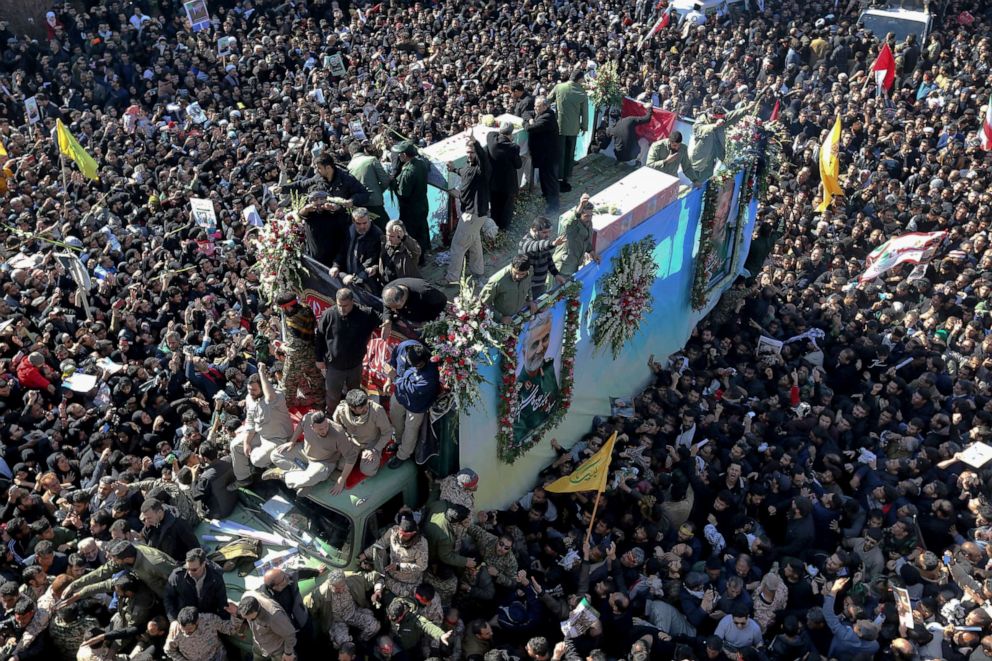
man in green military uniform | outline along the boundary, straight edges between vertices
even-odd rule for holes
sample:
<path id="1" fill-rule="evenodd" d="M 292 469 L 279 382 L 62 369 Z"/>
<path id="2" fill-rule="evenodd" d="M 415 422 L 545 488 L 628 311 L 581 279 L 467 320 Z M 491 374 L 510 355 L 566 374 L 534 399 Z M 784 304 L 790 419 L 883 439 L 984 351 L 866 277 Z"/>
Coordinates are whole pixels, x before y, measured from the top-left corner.
<path id="1" fill-rule="evenodd" d="M 544 356 L 550 344 L 552 325 L 550 313 L 545 311 L 530 321 L 525 335 L 521 370 L 517 378 L 519 393 L 518 405 L 519 413 L 513 425 L 514 444 L 519 444 L 533 431 L 541 426 L 560 403 L 559 388 L 553 358 Z"/>
<path id="2" fill-rule="evenodd" d="M 682 133 L 674 130 L 669 137 L 657 141 L 651 144 L 646 161 L 647 166 L 674 177 L 678 177 L 680 168 L 687 178 L 695 184 L 699 181 L 696 172 L 693 168 L 689 156 L 688 149 L 684 143 Z"/>
<path id="3" fill-rule="evenodd" d="M 415 239 L 422 248 L 419 264 L 423 265 L 431 248 L 428 220 L 429 211 L 427 193 L 429 166 L 419 154 L 412 142 L 404 141 L 393 146 L 392 151 L 398 155 L 399 172 L 395 174 L 393 185 L 399 201 L 399 214 L 409 234 Z"/>
<path id="4" fill-rule="evenodd" d="M 177 564 L 166 554 L 152 547 L 121 540 L 111 547 L 109 553 L 111 561 L 73 581 L 67 588 L 64 596 L 68 599 L 85 587 L 108 579 L 123 570 L 129 570 L 161 600 L 164 596 L 169 577 Z"/>
<path id="5" fill-rule="evenodd" d="M 496 583 L 506 588 L 514 588 L 517 584 L 517 572 L 518 568 L 516 557 L 512 550 L 513 542 L 511 538 L 505 535 L 497 536 L 476 525 L 472 525 L 467 529 L 467 534 L 475 543 L 486 565 L 485 569 Z"/>
<path id="6" fill-rule="evenodd" d="M 457 569 L 476 566 L 473 558 L 460 555 L 456 549 L 456 543 L 457 537 L 454 526 L 463 521 L 468 515 L 468 509 L 462 505 L 452 503 L 442 500 L 432 502 L 428 509 L 428 519 L 424 529 L 424 535 L 428 542 L 429 562 L 432 567 L 440 563 Z"/>
<path id="7" fill-rule="evenodd" d="M 368 153 L 361 142 L 356 141 L 351 143 L 348 147 L 351 159 L 348 165 L 348 171 L 353 176 L 369 191 L 369 199 L 365 206 L 369 212 L 373 223 L 385 232 L 388 215 L 384 207 L 384 195 L 392 180 L 378 159 Z"/>
<path id="8" fill-rule="evenodd" d="M 513 317 L 528 306 L 532 313 L 537 313 L 537 308 L 532 299 L 532 273 L 530 259 L 524 255 L 515 255 L 510 264 L 492 275 L 483 289 L 480 296 L 482 304 L 491 308 L 503 323 L 510 323 Z"/>
<path id="9" fill-rule="evenodd" d="M 692 167 L 696 173 L 697 181 L 705 181 L 713 175 L 717 161 L 725 158 L 726 130 L 752 113 L 760 98 L 755 101 L 729 113 L 722 106 L 716 106 L 706 114 L 704 118 L 697 120 L 693 127 L 694 141 L 689 155 Z"/>
<path id="10" fill-rule="evenodd" d="M 571 190 L 568 180 L 573 170 L 575 149 L 578 133 L 587 131 L 588 119 L 588 103 L 587 96 L 582 84 L 585 72 L 580 69 L 572 72 L 568 81 L 559 83 L 552 90 L 550 96 L 555 101 L 559 130 L 559 147 L 561 162 L 560 173 L 561 177 L 560 190 L 565 193 Z"/>
<path id="11" fill-rule="evenodd" d="M 401 650 L 407 652 L 417 649 L 423 637 L 426 636 L 447 646 L 455 630 L 446 632 L 422 615 L 418 613 L 416 603 L 407 598 L 397 597 L 390 602 L 386 610 L 391 630 L 391 636 Z"/>
<path id="12" fill-rule="evenodd" d="M 590 258 L 598 264 L 600 260 L 599 256 L 593 247 L 592 239 L 593 235 L 592 222 L 594 206 L 589 202 L 589 196 L 586 192 L 581 198 L 576 210 L 568 214 L 563 220 L 560 232 L 565 238 L 564 242 L 557 245 L 552 256 L 555 265 L 560 275 L 568 277 L 574 274 L 582 265 L 584 256 L 588 254 Z"/>

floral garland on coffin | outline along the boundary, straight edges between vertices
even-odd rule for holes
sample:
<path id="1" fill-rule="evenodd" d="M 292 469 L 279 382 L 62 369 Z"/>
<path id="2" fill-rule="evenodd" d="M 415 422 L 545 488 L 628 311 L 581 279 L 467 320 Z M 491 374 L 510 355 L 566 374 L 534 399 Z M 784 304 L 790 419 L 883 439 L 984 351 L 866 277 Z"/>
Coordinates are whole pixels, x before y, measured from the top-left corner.
<path id="1" fill-rule="evenodd" d="M 649 235 L 642 240 L 624 245 L 612 261 L 612 270 L 601 278 L 597 286 L 598 294 L 592 304 L 592 311 L 596 314 L 592 327 L 592 339 L 597 348 L 609 344 L 613 357 L 617 358 L 623 347 L 637 331 L 645 315 L 650 311 L 653 301 L 651 289 L 656 279 L 658 267 L 653 256 L 656 244 L 654 237 Z"/>
<path id="2" fill-rule="evenodd" d="M 596 107 L 608 108 L 621 105 L 623 95 L 621 82 L 616 62 L 610 61 L 597 67 L 595 74 L 587 84 L 587 92 Z"/>
<path id="3" fill-rule="evenodd" d="M 508 332 L 474 294 L 471 282 L 463 278 L 460 284 L 460 292 L 447 306 L 440 318 L 425 325 L 422 330 L 425 342 L 432 350 L 432 361 L 437 363 L 442 387 L 452 395 L 459 411 L 467 412 L 481 400 L 481 385 L 485 380 L 476 367 L 477 360 L 493 365 L 493 358 L 490 351 L 491 347 L 502 348 Z"/>
<path id="4" fill-rule="evenodd" d="M 517 379 L 517 346 L 520 333 L 523 329 L 525 322 L 520 322 L 507 334 L 501 347 L 503 356 L 502 379 L 499 385 L 498 406 L 497 455 L 500 462 L 512 464 L 532 447 L 541 441 L 546 431 L 556 428 L 569 410 L 573 393 L 575 355 L 579 321 L 580 303 L 578 297 L 582 288 L 580 282 L 570 281 L 545 295 L 538 303 L 539 312 L 552 308 L 562 300 L 566 300 L 559 380 L 559 399 L 557 405 L 544 422 L 519 444 L 515 442 L 513 426 L 520 412 L 519 400 L 520 388 Z"/>

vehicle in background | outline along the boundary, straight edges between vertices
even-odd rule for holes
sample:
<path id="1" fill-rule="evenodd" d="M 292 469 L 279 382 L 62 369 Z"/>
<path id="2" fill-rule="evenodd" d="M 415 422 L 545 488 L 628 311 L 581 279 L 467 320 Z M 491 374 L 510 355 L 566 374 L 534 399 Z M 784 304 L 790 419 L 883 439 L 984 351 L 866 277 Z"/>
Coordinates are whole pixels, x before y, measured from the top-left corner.
<path id="1" fill-rule="evenodd" d="M 931 10 L 932 3 L 927 0 L 889 0 L 867 9 L 859 16 L 859 23 L 879 40 L 884 40 L 889 33 L 894 33 L 896 43 L 902 43 L 909 34 L 916 34 L 919 46 L 924 44 L 931 31 L 934 16 Z"/>

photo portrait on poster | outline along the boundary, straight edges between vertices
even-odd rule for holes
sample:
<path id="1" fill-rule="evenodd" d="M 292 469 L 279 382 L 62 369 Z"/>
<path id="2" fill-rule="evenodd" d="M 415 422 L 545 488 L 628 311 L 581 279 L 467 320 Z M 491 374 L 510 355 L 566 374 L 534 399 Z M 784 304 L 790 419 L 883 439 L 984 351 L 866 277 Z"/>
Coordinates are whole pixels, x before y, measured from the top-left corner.
<path id="1" fill-rule="evenodd" d="M 711 239 L 713 248 L 709 256 L 708 271 L 710 275 L 709 287 L 713 287 L 722 281 L 729 273 L 732 266 L 737 235 L 737 210 L 738 196 L 735 187 L 735 178 L 729 178 L 720 190 L 717 196 Z"/>
<path id="2" fill-rule="evenodd" d="M 513 424 L 513 445 L 522 447 L 534 433 L 540 430 L 561 403 L 561 357 L 566 301 L 562 300 L 550 309 L 543 311 L 524 324 L 521 330 L 517 345 L 517 415 Z"/>

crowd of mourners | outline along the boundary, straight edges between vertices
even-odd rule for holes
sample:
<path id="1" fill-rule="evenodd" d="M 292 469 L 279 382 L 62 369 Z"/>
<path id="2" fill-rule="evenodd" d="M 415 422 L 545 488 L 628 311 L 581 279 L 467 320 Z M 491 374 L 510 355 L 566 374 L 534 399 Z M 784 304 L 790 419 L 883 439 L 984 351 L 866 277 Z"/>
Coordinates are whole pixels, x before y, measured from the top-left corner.
<path id="1" fill-rule="evenodd" d="M 313 658 L 496 661 L 934 659 L 992 659 L 992 509 L 989 465 L 963 451 L 992 441 L 992 181 L 978 135 L 992 76 L 992 5 L 981 0 L 935 2 L 933 30 L 925 40 L 887 38 L 898 65 L 893 90 L 879 95 L 870 66 L 882 44 L 855 21 L 860 3 L 745 1 L 715 15 L 695 11 L 641 42 L 665 6 L 652 0 L 583 2 L 282 2 L 251 0 L 208 2 L 212 25 L 194 32 L 180 3 L 106 1 L 56 4 L 30 35 L 15 33 L 0 14 L 0 196 L 4 262 L 0 270 L 0 530 L 0 659 L 216 661 L 248 654 L 276 661 Z M 781 175 L 762 202 L 746 269 L 676 356 L 647 360 L 653 383 L 634 398 L 634 417 L 604 417 L 583 437 L 552 442 L 559 456 L 539 483 L 568 474 L 617 432 L 612 474 L 592 520 L 594 493 L 554 494 L 538 486 L 504 511 L 479 511 L 473 498 L 480 477 L 467 468 L 435 482 L 434 497 L 416 511 L 403 509 L 354 571 L 269 568 L 257 589 L 229 596 L 227 582 L 252 545 L 222 545 L 195 534 L 201 520 L 231 515 L 242 487 L 279 478 L 303 496 L 318 488 L 341 494 L 351 476 L 398 469 L 413 454 L 439 388 L 436 370 L 414 329 L 443 310 L 445 297 L 417 269 L 431 249 L 420 149 L 504 112 L 527 120 L 547 208 L 555 213 L 573 163 L 561 156 L 585 127 L 627 160 L 635 156 L 621 133 L 592 123 L 576 102 L 585 76 L 613 60 L 627 95 L 719 128 L 722 115 L 758 105 L 763 118 L 779 100 L 785 155 Z M 290 291 L 264 301 L 246 239 L 255 230 L 244 210 L 253 206 L 263 220 L 305 192 L 308 251 L 346 286 L 319 318 Z M 483 289 L 482 297 L 506 318 L 595 255 L 578 225 L 582 207 L 556 242 L 553 219 L 530 217 L 520 256 Z M 512 217 L 516 178 L 491 176 L 485 165 L 522 166 L 503 125 L 496 145 L 469 144 L 458 197 L 465 228 L 490 214 L 503 229 Z M 948 236 L 931 261 L 858 284 L 868 253 L 893 235 L 940 230 Z M 371 398 L 361 375 L 367 341 L 383 324 L 412 336 L 384 357 L 391 395 Z M 819 215 L 818 145 L 839 114 L 843 195 Z M 100 166 L 98 182 L 63 164 L 51 135 L 60 118 Z M 713 169 L 696 167 L 674 136 L 652 150 L 647 164 L 700 181 Z M 454 237 L 472 275 L 481 273 L 476 231 Z M 205 228 L 190 216 L 191 196 L 213 201 L 218 226 Z M 382 297 L 382 314 L 361 305 L 360 288 Z M 387 218 L 383 194 L 399 197 L 400 218 Z M 27 123 L 24 100 L 37 101 L 38 121 Z"/>

